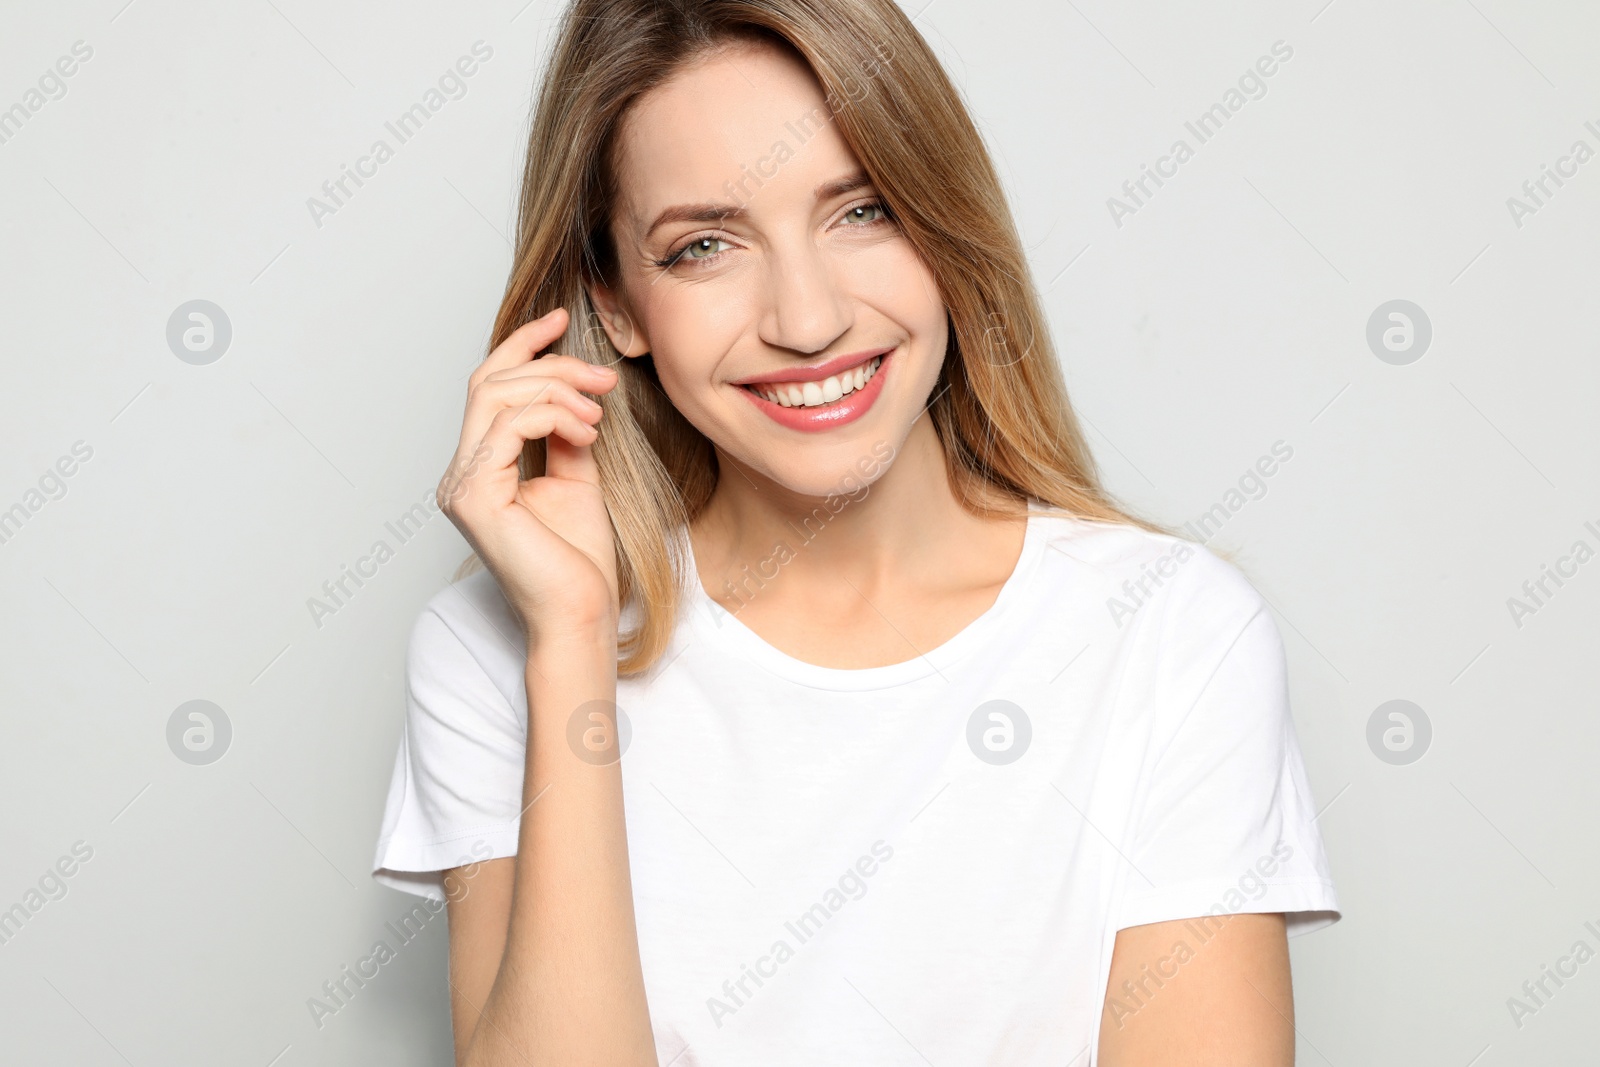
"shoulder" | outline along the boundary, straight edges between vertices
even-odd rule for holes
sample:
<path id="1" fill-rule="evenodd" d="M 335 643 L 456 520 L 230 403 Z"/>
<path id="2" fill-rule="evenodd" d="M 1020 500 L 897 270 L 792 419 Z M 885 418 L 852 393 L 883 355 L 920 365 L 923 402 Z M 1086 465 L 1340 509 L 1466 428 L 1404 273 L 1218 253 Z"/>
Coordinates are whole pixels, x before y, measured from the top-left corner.
<path id="1" fill-rule="evenodd" d="M 1287 663 L 1284 646 L 1269 604 L 1239 567 L 1197 542 L 1131 525 L 1051 518 L 1052 543 L 1077 575 L 1061 585 L 1063 592 L 1074 591 L 1094 614 L 1091 640 L 1117 650 L 1131 721 L 1147 722 L 1155 752 L 1165 752 L 1182 730 L 1190 757 L 1198 744 L 1226 747 L 1257 736 L 1263 745 L 1281 738 L 1288 719 Z"/>
<path id="2" fill-rule="evenodd" d="M 1039 518 L 1053 566 L 1070 571 L 1076 588 L 1093 587 L 1106 596 L 1109 620 L 1120 630 L 1136 621 L 1147 631 L 1178 627 L 1201 631 L 1232 625 L 1236 629 L 1264 611 L 1267 602 L 1240 569 L 1199 542 L 1126 523 L 1092 521 L 1050 511 Z"/>

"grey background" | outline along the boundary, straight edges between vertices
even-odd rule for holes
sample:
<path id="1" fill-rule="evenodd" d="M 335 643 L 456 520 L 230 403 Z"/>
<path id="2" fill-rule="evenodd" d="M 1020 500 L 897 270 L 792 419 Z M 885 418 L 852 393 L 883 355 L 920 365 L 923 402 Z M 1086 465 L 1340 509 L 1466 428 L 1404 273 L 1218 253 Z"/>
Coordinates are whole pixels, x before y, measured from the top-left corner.
<path id="1" fill-rule="evenodd" d="M 94 855 L 0 952 L 5 1061 L 17 1064 L 437 1064 L 449 1060 L 442 919 L 318 1030 L 305 1004 L 416 902 L 367 877 L 400 726 L 403 641 L 416 612 L 467 551 L 444 517 L 436 517 L 340 610 L 316 624 L 306 603 L 433 488 L 456 438 L 465 378 L 481 355 L 505 277 L 528 99 L 555 7 L 544 0 L 462 4 L 104 2 L 5 6 L 0 16 L 0 109 L 12 106 L 80 39 L 94 54 L 1 148 L 0 511 L 17 503 L 78 440 L 94 454 L 1 550 L 0 909 L 11 907 L 80 839 Z M 1600 122 L 1600 16 L 1586 4 L 1348 0 L 1218 5 L 932 1 L 917 21 L 964 90 L 1003 171 L 1076 399 L 1113 488 L 1139 509 L 1176 525 L 1198 518 L 1280 439 L 1294 454 L 1216 535 L 1273 603 L 1289 650 L 1295 713 L 1345 914 L 1342 924 L 1293 942 L 1301 1063 L 1344 1066 L 1593 1063 L 1600 962 L 1588 962 L 1518 1027 L 1506 1002 L 1600 922 L 1595 839 L 1597 560 L 1517 626 L 1506 600 L 1600 522 L 1593 303 L 1600 160 L 1592 160 L 1518 227 L 1506 201 Z M 480 38 L 494 57 L 334 215 L 315 225 L 306 204 Z M 1367 317 L 1393 299 L 1413 300 L 1432 320 L 1432 346 L 1409 365 L 1384 363 L 1366 346 Z M 184 763 L 167 746 L 168 717 L 189 700 L 212 700 L 230 718 L 231 748 L 211 764 Z M 1433 726 L 1424 757 L 1394 766 L 1367 747 L 1368 718 L 1388 700 L 1414 701 Z M 231 347 L 209 366 L 180 361 L 165 338 L 175 308 L 212 300 L 232 323 Z M 1211 141 L 1199 146 L 1185 128 L 1280 38 L 1295 52 Z M 1118 227 L 1106 201 L 1182 136 L 1196 155 Z"/>

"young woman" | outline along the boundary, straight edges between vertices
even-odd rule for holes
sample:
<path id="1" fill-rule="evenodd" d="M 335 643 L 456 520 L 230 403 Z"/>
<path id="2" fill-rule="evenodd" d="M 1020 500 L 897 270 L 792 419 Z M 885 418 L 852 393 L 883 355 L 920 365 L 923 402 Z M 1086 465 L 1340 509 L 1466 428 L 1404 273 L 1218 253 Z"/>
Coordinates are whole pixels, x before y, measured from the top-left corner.
<path id="1" fill-rule="evenodd" d="M 1295 1051 L 1286 935 L 1335 922 L 1338 908 L 1288 707 L 1283 646 L 1261 598 L 1228 562 L 1122 511 L 1102 489 L 1078 428 L 994 168 L 955 88 L 893 0 L 576 0 L 564 19 L 533 117 L 513 270 L 487 359 L 471 377 L 462 433 L 438 499 L 486 567 L 439 592 L 419 618 L 409 647 L 406 721 L 375 864 L 378 879 L 448 905 L 451 1003 L 458 1064 L 808 1064 L 1285 1065 Z"/>

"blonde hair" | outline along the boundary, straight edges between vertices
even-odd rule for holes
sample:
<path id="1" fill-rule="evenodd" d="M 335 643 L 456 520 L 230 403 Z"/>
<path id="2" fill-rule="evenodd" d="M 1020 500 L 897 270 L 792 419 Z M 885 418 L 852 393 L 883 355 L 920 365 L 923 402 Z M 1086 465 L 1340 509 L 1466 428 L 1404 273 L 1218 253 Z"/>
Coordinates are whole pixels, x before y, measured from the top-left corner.
<path id="1" fill-rule="evenodd" d="M 616 259 L 609 232 L 614 197 L 613 136 L 631 104 L 696 58 L 740 41 L 761 40 L 792 49 L 808 64 L 823 90 L 831 116 L 904 234 L 937 279 L 949 316 L 948 350 L 928 413 L 943 446 L 952 486 L 960 503 L 975 515 L 1013 514 L 994 497 L 1022 505 L 1030 498 L 1084 520 L 1131 524 L 1159 533 L 1171 532 L 1127 512 L 1104 489 L 1070 403 L 1018 236 L 990 157 L 954 86 L 927 45 L 893 0 L 574 0 L 565 12 L 539 91 L 527 148 L 514 261 L 489 345 L 491 351 L 520 326 L 560 306 L 569 310 L 569 329 L 552 349 L 619 370 L 620 383 L 600 400 L 607 412 L 593 450 L 613 524 L 621 603 L 639 605 L 639 625 L 619 637 L 619 675 L 641 673 L 656 663 L 672 635 L 687 574 L 678 533 L 709 501 L 719 476 L 714 448 L 674 407 L 659 384 L 650 355 L 623 360 L 609 341 L 587 294 L 586 279 L 610 279 Z M 523 479 L 543 474 L 544 442 L 529 441 L 520 461 Z M 475 570 L 475 556 L 456 575 Z"/>

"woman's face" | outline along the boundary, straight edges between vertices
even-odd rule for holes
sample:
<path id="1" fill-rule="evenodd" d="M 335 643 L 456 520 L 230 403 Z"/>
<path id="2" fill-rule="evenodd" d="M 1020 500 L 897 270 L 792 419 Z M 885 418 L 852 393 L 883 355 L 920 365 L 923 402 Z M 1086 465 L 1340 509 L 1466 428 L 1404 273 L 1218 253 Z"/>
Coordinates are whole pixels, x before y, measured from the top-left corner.
<path id="1" fill-rule="evenodd" d="M 612 229 L 619 259 L 619 291 L 594 291 L 608 332 L 624 356 L 650 352 L 667 395 L 683 415 L 734 461 L 800 495 L 847 493 L 878 475 L 926 407 L 946 351 L 946 311 L 933 276 L 902 234 L 832 122 L 819 85 L 802 61 L 770 45 L 740 45 L 695 62 L 636 103 L 618 132 L 618 199 Z"/>

